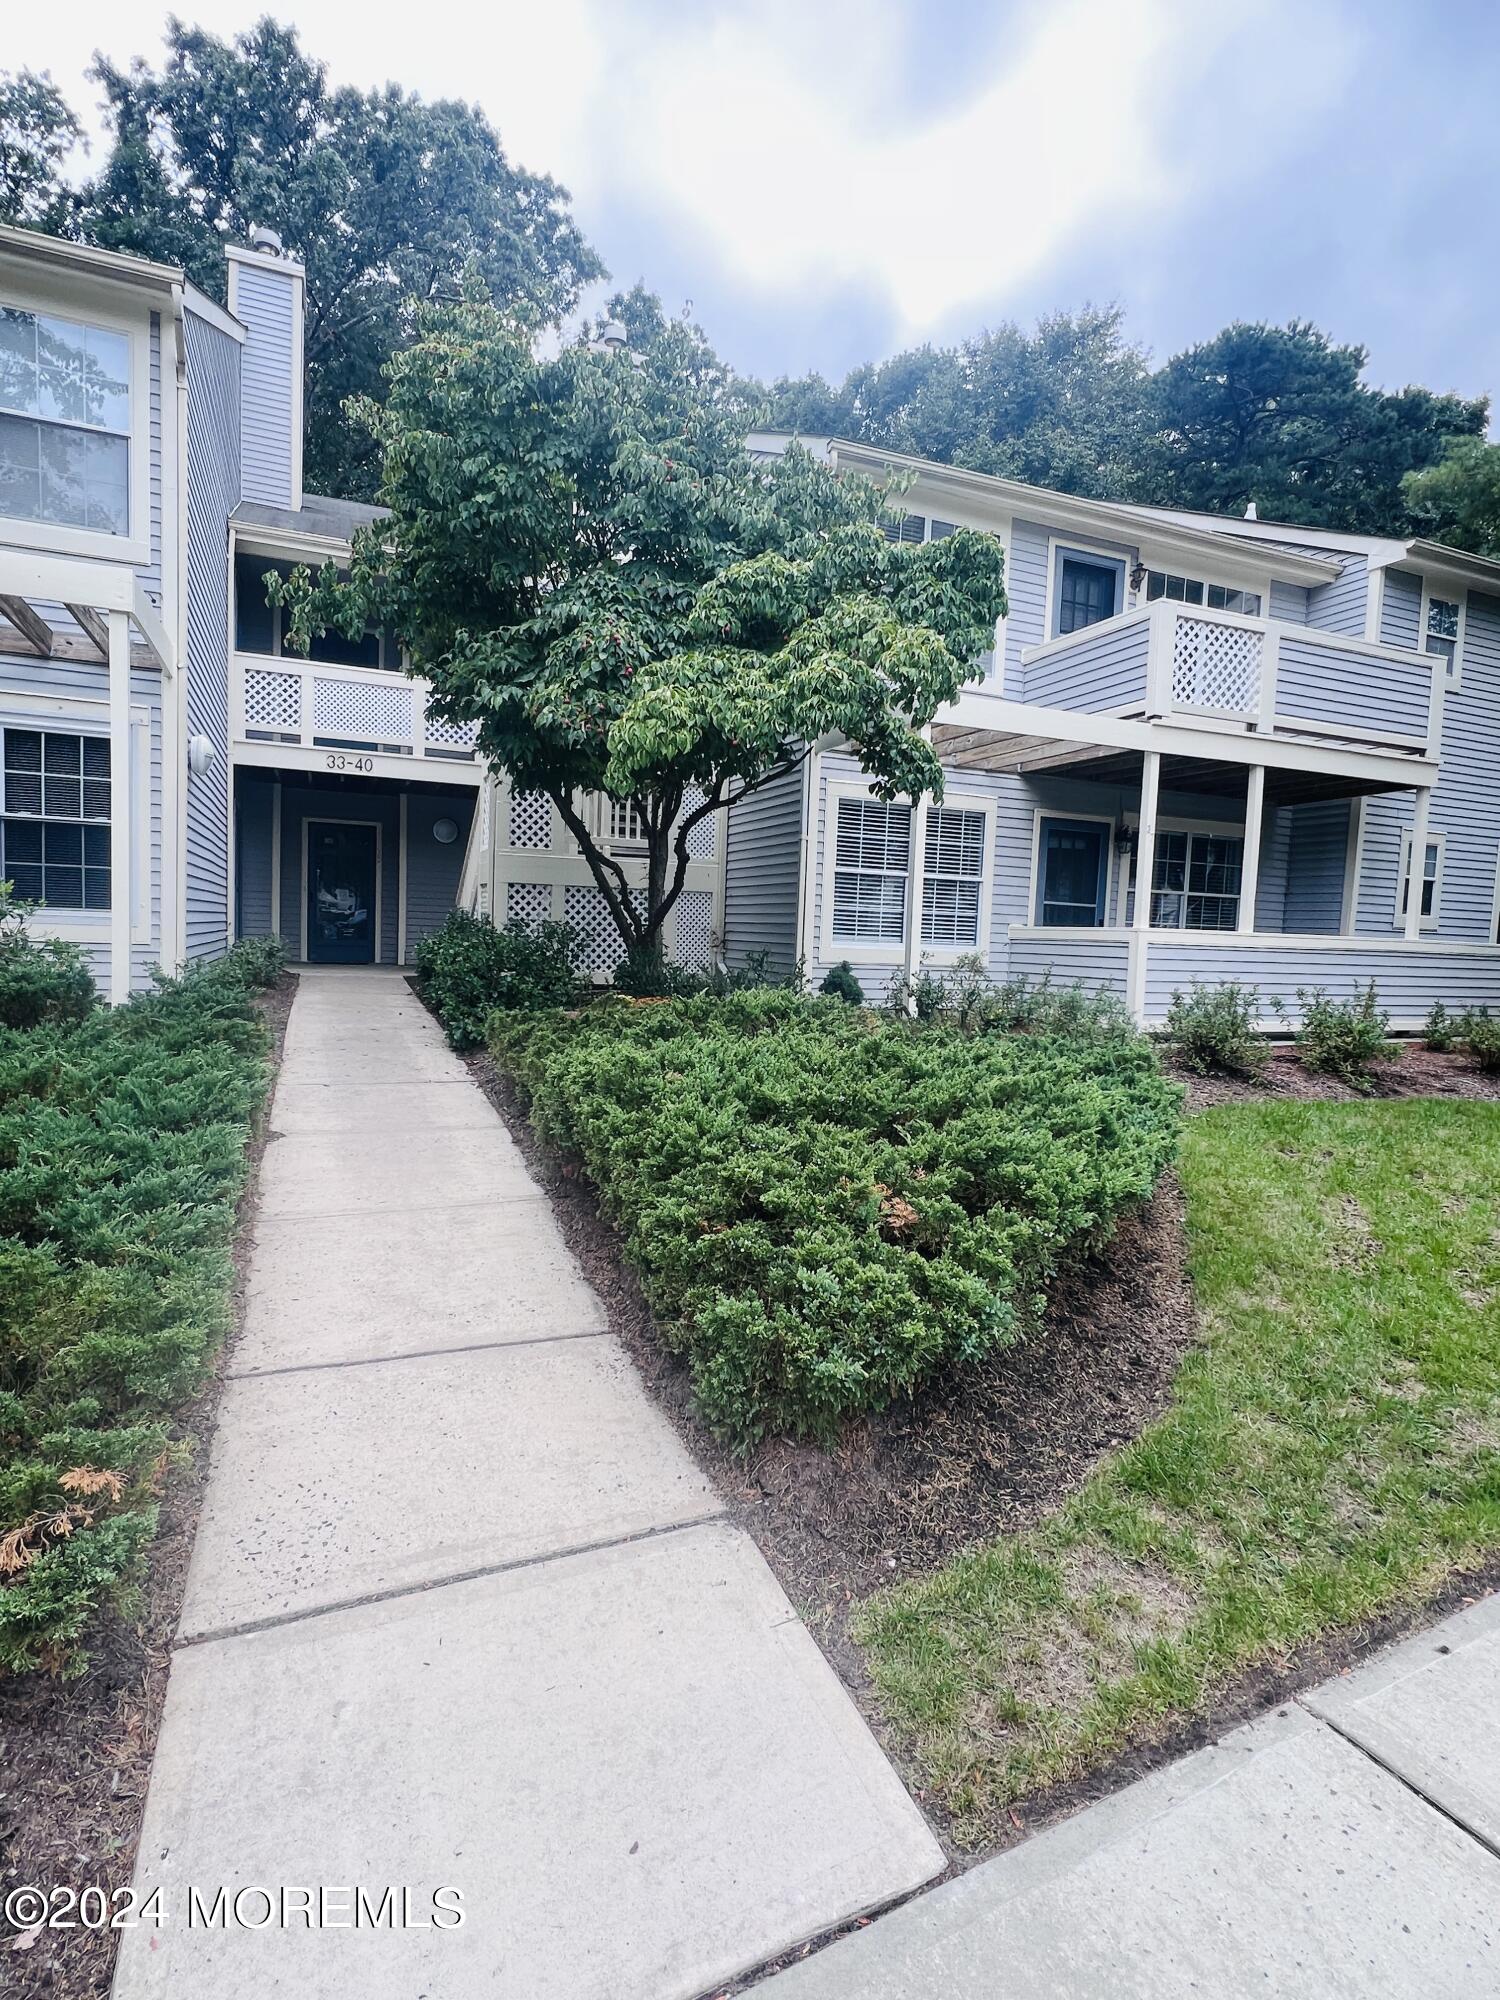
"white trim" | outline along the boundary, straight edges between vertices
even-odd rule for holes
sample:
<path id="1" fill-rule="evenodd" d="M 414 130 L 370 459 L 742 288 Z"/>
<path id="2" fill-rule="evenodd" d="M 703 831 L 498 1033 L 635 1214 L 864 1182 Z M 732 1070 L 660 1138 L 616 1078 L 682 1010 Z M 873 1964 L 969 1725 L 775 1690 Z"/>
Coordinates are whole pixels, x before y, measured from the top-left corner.
<path id="1" fill-rule="evenodd" d="M 1264 931 L 1251 934 L 1194 930 L 1164 930 L 1153 927 L 1148 933 L 1153 942 L 1194 948 L 1234 950 L 1276 948 L 1295 953 L 1331 949 L 1382 953 L 1453 954 L 1500 957 L 1500 945 L 1427 936 L 1413 941 L 1402 936 L 1323 934 Z M 1008 939 L 1050 939 L 1128 942 L 1131 928 L 1119 925 L 1088 929 L 1012 924 L 1007 927 Z"/>
<path id="2" fill-rule="evenodd" d="M 1137 608 L 1131 603 L 1129 580 L 1133 555 L 1139 558 L 1139 550 L 1133 542 L 1112 547 L 1049 529 L 1046 592 L 1043 609 L 1043 628 L 1048 637 L 1043 643 L 1077 642 L 1082 633 L 1096 631 L 1101 625 L 1113 624 Z M 1113 616 L 1065 634 L 1052 632 L 1052 624 L 1057 598 L 1059 561 L 1071 556 L 1120 568 L 1120 602 Z M 1024 665 L 1029 657 L 1029 649 L 1021 654 Z"/>
<path id="3" fill-rule="evenodd" d="M 297 259 L 286 254 L 260 250 L 236 244 L 226 245 L 224 254 L 230 267 L 229 286 L 235 288 L 235 266 L 246 265 L 282 274 L 290 273 L 305 279 L 305 266 Z M 233 311 L 232 300 L 229 310 Z"/>
<path id="4" fill-rule="evenodd" d="M 826 841 L 828 825 L 826 810 L 821 807 L 822 752 L 815 746 L 809 750 L 803 764 L 804 777 L 801 804 L 801 849 L 798 879 L 798 902 L 796 934 L 797 958 L 805 967 L 815 959 L 815 921 L 819 830 Z M 727 852 L 724 870 L 727 878 Z"/>
<path id="5" fill-rule="evenodd" d="M 1495 880 L 1490 917 L 1489 938 L 1492 945 L 1500 944 L 1500 846 L 1497 846 Z"/>
<path id="6" fill-rule="evenodd" d="M 852 963 L 901 965 L 904 961 L 911 930 L 913 862 L 917 837 L 916 808 L 910 798 L 881 802 L 905 806 L 911 816 L 903 899 L 903 926 L 900 938 L 863 940 L 835 937 L 833 929 L 837 859 L 838 805 L 844 799 L 875 800 L 873 786 L 863 779 L 831 778 L 827 783 L 823 816 L 824 844 L 822 875 L 822 917 L 819 942 L 821 963 L 848 960 Z"/>
<path id="7" fill-rule="evenodd" d="M 913 824 L 911 905 L 913 909 L 912 944 L 918 960 L 932 959 L 946 963 L 975 953 L 988 957 L 997 850 L 997 794 L 964 793 L 946 788 L 939 810 L 950 809 L 983 814 L 983 870 L 980 880 L 977 937 L 973 945 L 929 940 L 922 937 L 922 905 L 925 895 L 926 863 L 927 856 L 926 811 L 935 804 L 930 793 L 923 793 L 919 805 L 922 820 Z"/>
<path id="8" fill-rule="evenodd" d="M 305 362 L 304 358 L 305 296 L 305 277 L 302 266 L 296 264 L 293 288 L 292 315 L 292 353 L 289 385 L 291 397 L 291 506 L 298 511 L 302 508 L 304 491 L 303 484 L 305 421 Z"/>
<path id="9" fill-rule="evenodd" d="M 1340 934 L 1349 934 L 1357 932 L 1361 875 L 1363 865 L 1367 799 L 1362 795 L 1352 800 L 1346 842 L 1344 879 L 1341 894 Z"/>
<path id="10" fill-rule="evenodd" d="M 1446 830 L 1435 829 L 1428 825 L 1425 830 L 1424 847 L 1436 847 L 1437 855 L 1431 913 L 1421 915 L 1419 921 L 1421 930 L 1439 930 L 1441 923 L 1441 906 L 1446 844 Z M 1392 928 L 1399 931 L 1407 928 L 1407 912 L 1402 908 L 1411 863 L 1413 828 L 1402 829 L 1396 884 L 1395 905 L 1392 916 Z"/>
<path id="11" fill-rule="evenodd" d="M 1385 568 L 1367 564 L 1366 573 L 1365 641 L 1379 643 L 1383 625 L 1385 602 L 1385 583 L 1387 572 Z"/>
<path id="12" fill-rule="evenodd" d="M 129 998 L 132 982 L 132 924 L 134 831 L 129 624 L 125 612 L 114 608 L 107 613 L 108 639 L 109 729 L 111 752 L 111 812 L 110 831 L 111 877 L 110 948 L 108 998 L 117 1006 Z"/>
<path id="13" fill-rule="evenodd" d="M 130 343 L 130 428 L 128 434 L 128 533 L 124 536 L 0 514 L 0 534 L 7 544 L 59 554 L 91 557 L 115 564 L 145 566 L 151 562 L 151 493 L 152 451 L 150 392 L 151 320 L 154 311 L 164 320 L 163 306 L 144 299 L 121 301 L 117 291 L 100 291 L 98 283 L 57 274 L 17 280 L 7 272 L 0 280 L 0 303 L 29 312 L 74 318 L 126 336 Z"/>
<path id="14" fill-rule="evenodd" d="M 308 853 L 310 824 L 373 826 L 375 830 L 375 870 L 373 964 L 378 967 L 382 962 L 383 844 L 383 825 L 380 820 L 346 817 L 323 812 L 303 811 L 301 819 L 301 885 L 299 923 L 300 944 L 299 961 L 309 964 L 307 917 L 309 894 Z"/>
<path id="15" fill-rule="evenodd" d="M 185 281 L 180 288 L 183 308 L 242 346 L 246 340 L 248 331 L 244 324 L 189 281 Z"/>
<path id="16" fill-rule="evenodd" d="M 399 795 L 398 836 L 398 861 L 397 964 L 404 965 L 407 961 L 408 923 L 408 814 L 409 794 L 404 789 Z"/>
<path id="17" fill-rule="evenodd" d="M 1463 664 L 1467 618 L 1467 589 L 1447 584 L 1434 594 L 1430 574 L 1422 572 L 1418 627 L 1418 650 L 1425 659 L 1441 663 L 1445 671 L 1435 676 L 1446 689 L 1461 689 L 1463 682 Z M 1455 603 L 1457 607 L 1457 632 L 1451 671 L 1444 655 L 1431 653 L 1427 648 L 1429 608 L 1435 596 L 1444 603 Z M 1444 593 L 1447 588 L 1454 588 L 1455 594 L 1451 598 Z"/>
<path id="18" fill-rule="evenodd" d="M 1040 888 L 1041 825 L 1044 819 L 1102 823 L 1111 830 L 1105 862 L 1105 924 L 1093 927 L 1077 927 L 1077 935 L 1096 936 L 1107 927 L 1118 869 L 1117 852 L 1117 821 L 1115 815 L 1091 812 L 1068 812 L 1052 805 L 1036 804 L 1033 808 L 1028 891 L 1026 900 L 1027 920 L 1031 926 L 1050 935 L 1065 932 L 1072 935 L 1075 927 L 1039 926 L 1034 922 Z"/>

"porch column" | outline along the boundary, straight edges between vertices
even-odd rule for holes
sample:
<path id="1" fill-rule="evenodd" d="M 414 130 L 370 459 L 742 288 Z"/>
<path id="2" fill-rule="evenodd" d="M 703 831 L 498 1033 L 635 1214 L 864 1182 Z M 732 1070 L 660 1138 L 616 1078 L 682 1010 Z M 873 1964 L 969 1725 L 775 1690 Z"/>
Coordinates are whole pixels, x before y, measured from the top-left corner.
<path id="1" fill-rule="evenodd" d="M 1143 757 L 1137 849 L 1134 872 L 1135 896 L 1128 964 L 1128 993 L 1130 1009 L 1137 1022 L 1144 1021 L 1146 992 L 1147 946 L 1157 830 L 1161 756 L 1159 752 L 1147 751 Z"/>
<path id="2" fill-rule="evenodd" d="M 1260 852 L 1263 822 L 1266 769 L 1265 765 L 1251 765 L 1248 770 L 1241 887 L 1236 928 L 1240 933 L 1254 932 Z"/>
<path id="3" fill-rule="evenodd" d="M 1408 941 L 1417 941 L 1420 936 L 1422 910 L 1422 891 L 1424 878 L 1431 788 L 1418 788 L 1415 792 L 1415 805 L 1412 825 L 1404 935 Z"/>
<path id="4" fill-rule="evenodd" d="M 108 668 L 111 772 L 111 895 L 109 999 L 115 1005 L 128 999 L 131 987 L 131 950 L 133 903 L 132 835 L 134 812 L 130 719 L 130 630 L 128 614 L 118 609 L 106 612 Z"/>
<path id="5" fill-rule="evenodd" d="M 909 889 L 904 964 L 905 972 L 908 982 L 915 976 L 921 956 L 921 936 L 925 874 L 926 830 L 927 807 L 931 794 L 920 793 L 913 796 L 912 807 L 910 854 L 911 877 Z"/>

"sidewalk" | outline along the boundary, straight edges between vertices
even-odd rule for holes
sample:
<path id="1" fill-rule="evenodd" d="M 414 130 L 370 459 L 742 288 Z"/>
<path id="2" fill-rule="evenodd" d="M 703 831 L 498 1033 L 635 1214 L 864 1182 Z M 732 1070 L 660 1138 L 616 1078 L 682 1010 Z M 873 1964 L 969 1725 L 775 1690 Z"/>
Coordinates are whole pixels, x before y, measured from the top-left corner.
<path id="1" fill-rule="evenodd" d="M 914 1900 L 755 1989 L 756 2000 L 1172 2000 L 1275 1996 L 1275 2000 L 1495 1999 L 1500 1986 L 1500 1599 L 1491 1598 L 1372 1662 Z"/>
<path id="2" fill-rule="evenodd" d="M 750 1540 L 723 1520 L 720 1500 L 638 1383 L 505 1129 L 402 981 L 391 973 L 306 973 L 291 1018 L 261 1182 L 245 1329 L 233 1350 L 139 1850 L 137 1888 L 161 1887 L 162 1926 L 123 1932 L 116 2000 L 499 1996 L 503 2000 L 690 2000 L 807 1937 L 911 1890 L 941 1870 L 943 1854 Z M 461 1927 L 429 1926 L 437 1888 L 462 1893 Z M 189 1889 L 210 1913 L 220 1886 L 229 1892 L 221 1919 L 189 1924 Z M 303 1927 L 302 1893 L 328 1891 L 321 1926 Z"/>

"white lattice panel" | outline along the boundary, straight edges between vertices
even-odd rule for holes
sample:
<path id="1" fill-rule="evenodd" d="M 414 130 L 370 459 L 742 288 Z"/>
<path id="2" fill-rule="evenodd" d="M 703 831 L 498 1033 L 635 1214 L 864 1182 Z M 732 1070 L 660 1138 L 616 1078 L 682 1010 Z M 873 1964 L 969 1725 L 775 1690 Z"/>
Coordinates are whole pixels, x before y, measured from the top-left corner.
<path id="1" fill-rule="evenodd" d="M 543 794 L 535 792 L 511 792 L 507 825 L 508 845 L 514 849 L 545 850 L 551 846 L 552 811 L 549 799 Z"/>
<path id="2" fill-rule="evenodd" d="M 583 971 L 610 974 L 625 956 L 625 948 L 602 895 L 595 886 L 566 886 L 564 894 L 564 920 L 578 932 L 581 940 L 580 961 Z"/>
<path id="3" fill-rule="evenodd" d="M 550 918 L 552 913 L 552 889 L 550 885 L 512 882 L 506 887 L 506 921 L 531 925 Z"/>
<path id="4" fill-rule="evenodd" d="M 491 844 L 492 814 L 492 785 L 487 779 L 481 784 L 479 803 L 479 844 L 481 852 L 488 852 Z"/>
<path id="5" fill-rule="evenodd" d="M 689 970 L 705 970 L 711 962 L 713 897 L 709 891 L 691 890 L 683 892 L 677 906 L 675 959 Z"/>
<path id="6" fill-rule="evenodd" d="M 426 745 L 432 748 L 472 750 L 477 736 L 477 724 L 471 721 L 460 723 L 446 721 L 428 712 L 425 717 L 424 731 Z"/>
<path id="7" fill-rule="evenodd" d="M 314 732 L 319 735 L 358 741 L 410 744 L 412 735 L 412 689 L 408 684 L 384 685 L 378 683 L 342 679 L 319 674 L 314 680 Z"/>
<path id="8" fill-rule="evenodd" d="M 714 814 L 699 822 L 688 835 L 688 853 L 693 860 L 712 859 L 716 848 L 716 833 L 720 815 Z M 697 787 L 688 787 L 684 795 L 683 816 L 695 810 L 702 804 L 704 795 Z"/>
<path id="9" fill-rule="evenodd" d="M 245 723 L 248 728 L 270 730 L 286 733 L 301 733 L 301 678 L 298 674 L 268 669 L 251 668 L 246 670 L 244 678 Z"/>
<path id="10" fill-rule="evenodd" d="M 1174 632 L 1172 667 L 1172 694 L 1177 706 L 1224 710 L 1239 714 L 1255 714 L 1259 708 L 1263 635 L 1259 630 L 1179 615 Z"/>

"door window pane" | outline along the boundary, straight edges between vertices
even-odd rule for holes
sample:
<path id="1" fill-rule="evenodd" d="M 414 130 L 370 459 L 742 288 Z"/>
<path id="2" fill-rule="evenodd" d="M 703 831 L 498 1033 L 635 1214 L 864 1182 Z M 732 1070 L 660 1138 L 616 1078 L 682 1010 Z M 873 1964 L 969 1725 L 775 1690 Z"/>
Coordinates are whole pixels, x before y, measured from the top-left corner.
<path id="1" fill-rule="evenodd" d="M 1074 926 L 1097 927 L 1104 922 L 1104 875 L 1108 844 L 1108 827 L 1102 823 L 1044 820 L 1042 831 L 1042 861 L 1038 897 L 1038 922 L 1049 927 Z"/>
<path id="2" fill-rule="evenodd" d="M 1097 563 L 1074 557 L 1064 557 L 1062 561 L 1059 602 L 1058 629 L 1060 635 L 1084 628 L 1115 615 L 1119 572 L 1116 565 Z"/>

